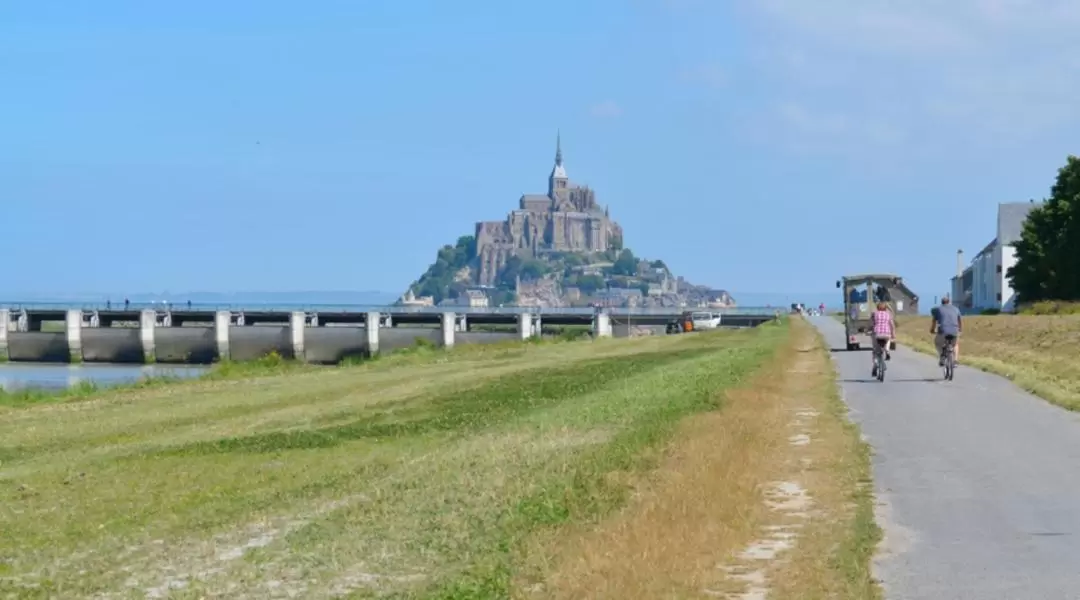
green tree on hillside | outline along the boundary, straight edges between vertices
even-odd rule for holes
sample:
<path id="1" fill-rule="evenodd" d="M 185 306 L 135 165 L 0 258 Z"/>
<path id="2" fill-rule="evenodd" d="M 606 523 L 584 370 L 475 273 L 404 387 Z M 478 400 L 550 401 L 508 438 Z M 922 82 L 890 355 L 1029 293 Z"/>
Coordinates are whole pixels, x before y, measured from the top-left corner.
<path id="1" fill-rule="evenodd" d="M 454 245 L 445 245 L 439 250 L 435 261 L 412 287 L 414 294 L 420 296 L 431 295 L 436 303 L 449 296 L 456 274 L 471 263 L 476 253 L 476 241 L 474 236 L 461 236 Z"/>
<path id="2" fill-rule="evenodd" d="M 586 264 L 585 258 L 579 254 L 575 253 L 568 253 L 560 257 L 563 265 L 568 268 L 580 266 Z"/>
<path id="3" fill-rule="evenodd" d="M 577 278 L 576 282 L 576 286 L 581 290 L 583 294 L 589 295 L 600 289 L 606 289 L 607 285 L 606 281 L 602 276 L 596 275 L 584 275 Z"/>
<path id="4" fill-rule="evenodd" d="M 1018 303 L 1029 303 L 1044 300 L 1080 300 L 1080 158 L 1070 155 L 1065 166 L 1060 169 L 1049 199 L 1029 213 L 1020 238 L 1015 244 L 1017 263 L 1005 273 L 1017 295 Z"/>
<path id="5" fill-rule="evenodd" d="M 516 286 L 516 279 L 521 274 L 524 262 L 519 256 L 510 256 L 502 268 L 496 276 L 496 285 L 501 288 L 508 289 L 514 289 Z"/>
<path id="6" fill-rule="evenodd" d="M 638 260 L 630 249 L 623 249 L 620 253 L 612 268 L 612 273 L 619 275 L 635 275 L 637 271 Z"/>

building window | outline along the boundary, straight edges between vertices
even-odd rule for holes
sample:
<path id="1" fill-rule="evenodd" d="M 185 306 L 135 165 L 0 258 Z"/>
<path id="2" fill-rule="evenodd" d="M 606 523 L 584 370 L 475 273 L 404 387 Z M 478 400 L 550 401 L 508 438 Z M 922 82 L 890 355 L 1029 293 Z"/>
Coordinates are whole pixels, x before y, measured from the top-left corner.
<path id="1" fill-rule="evenodd" d="M 1002 298 L 1002 294 L 1001 293 L 997 293 L 996 296 L 997 301 L 1000 302 L 1001 302 Z"/>
<path id="2" fill-rule="evenodd" d="M 1002 265 L 998 264 L 996 267 L 996 272 L 1000 274 L 1002 271 Z"/>

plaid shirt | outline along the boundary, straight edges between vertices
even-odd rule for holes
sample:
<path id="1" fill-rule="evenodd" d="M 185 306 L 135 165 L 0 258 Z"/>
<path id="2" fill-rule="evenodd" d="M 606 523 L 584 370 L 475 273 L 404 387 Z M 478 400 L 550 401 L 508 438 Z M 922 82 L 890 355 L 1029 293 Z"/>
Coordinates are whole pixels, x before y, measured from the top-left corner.
<path id="1" fill-rule="evenodd" d="M 872 314 L 873 328 L 873 333 L 875 337 L 887 337 L 892 338 L 894 335 L 894 326 L 891 313 L 887 311 L 876 311 Z"/>

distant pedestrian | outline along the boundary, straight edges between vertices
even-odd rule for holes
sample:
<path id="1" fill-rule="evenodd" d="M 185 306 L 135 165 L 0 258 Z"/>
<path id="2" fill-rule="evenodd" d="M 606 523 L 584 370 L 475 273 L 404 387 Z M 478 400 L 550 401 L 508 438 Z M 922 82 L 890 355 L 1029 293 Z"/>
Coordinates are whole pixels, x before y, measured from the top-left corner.
<path id="1" fill-rule="evenodd" d="M 107 300 L 106 305 L 106 310 L 111 310 L 111 300 Z"/>
<path id="2" fill-rule="evenodd" d="M 187 309 L 190 311 L 192 308 L 192 304 L 191 300 L 188 300 L 187 303 Z"/>
<path id="3" fill-rule="evenodd" d="M 130 309 L 130 303 L 129 299 L 125 298 L 124 303 L 124 305 L 125 311 Z"/>

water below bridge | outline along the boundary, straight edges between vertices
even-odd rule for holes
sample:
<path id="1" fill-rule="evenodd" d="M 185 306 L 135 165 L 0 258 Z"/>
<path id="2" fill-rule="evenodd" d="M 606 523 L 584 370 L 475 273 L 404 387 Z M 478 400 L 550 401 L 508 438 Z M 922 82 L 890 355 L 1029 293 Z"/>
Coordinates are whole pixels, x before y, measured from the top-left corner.
<path id="1" fill-rule="evenodd" d="M 137 365 L 26 363 L 10 363 L 0 363 L 0 389 L 11 392 L 31 388 L 51 390 L 60 390 L 77 385 L 83 382 L 92 382 L 98 386 L 105 387 L 133 382 L 146 377 L 164 376 L 186 378 L 199 376 L 206 372 L 207 366 L 187 365 Z"/>

